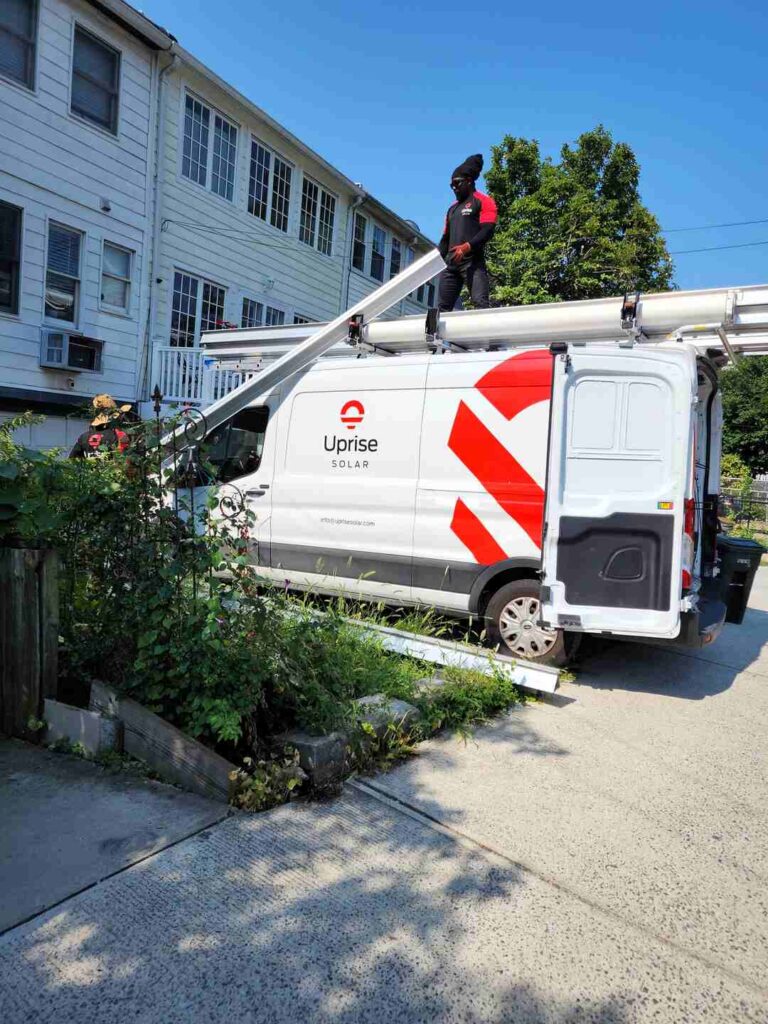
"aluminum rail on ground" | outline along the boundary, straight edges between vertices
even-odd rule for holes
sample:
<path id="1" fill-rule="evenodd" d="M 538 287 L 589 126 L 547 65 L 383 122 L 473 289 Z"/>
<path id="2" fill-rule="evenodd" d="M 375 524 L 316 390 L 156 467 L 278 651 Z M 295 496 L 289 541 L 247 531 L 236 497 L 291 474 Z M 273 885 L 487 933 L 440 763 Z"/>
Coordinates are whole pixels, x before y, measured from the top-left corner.
<path id="1" fill-rule="evenodd" d="M 347 617 L 346 622 L 366 633 L 376 636 L 387 650 L 440 665 L 471 669 L 490 676 L 495 671 L 499 671 L 517 686 L 523 689 L 539 692 L 554 693 L 558 685 L 559 669 L 506 657 L 473 645 L 410 633 L 392 628 L 376 625 Z"/>
<path id="2" fill-rule="evenodd" d="M 506 347 L 547 345 L 554 341 L 577 342 L 616 341 L 630 337 L 621 327 L 622 297 L 443 313 L 439 316 L 438 337 L 445 345 L 471 349 L 496 344 Z M 736 342 L 742 351 L 762 351 L 768 341 L 768 285 L 751 286 L 641 295 L 637 309 L 638 342 L 658 342 L 678 332 L 680 325 L 722 325 L 732 345 Z M 201 342 L 208 353 L 215 357 L 218 350 L 226 351 L 224 358 L 233 358 L 233 350 L 242 349 L 243 354 L 259 352 L 266 359 L 273 358 L 273 353 L 321 333 L 326 327 L 314 324 L 211 332 Z M 370 321 L 363 329 L 362 338 L 367 344 L 395 353 L 419 350 L 425 345 L 425 319 L 422 314 L 391 320 Z M 720 347 L 723 341 L 713 326 L 710 331 L 699 331 L 694 343 Z"/>
<path id="3" fill-rule="evenodd" d="M 357 302 L 352 307 L 253 377 L 213 403 L 204 410 L 206 429 L 211 430 L 289 377 L 307 367 L 325 352 L 348 336 L 350 320 L 357 315 L 367 319 L 379 315 L 416 288 L 432 279 L 446 266 L 438 250 L 434 249 L 377 289 Z M 182 425 L 174 432 L 178 440 L 184 441 L 186 429 Z M 166 446 L 173 435 L 169 434 L 162 442 Z"/>

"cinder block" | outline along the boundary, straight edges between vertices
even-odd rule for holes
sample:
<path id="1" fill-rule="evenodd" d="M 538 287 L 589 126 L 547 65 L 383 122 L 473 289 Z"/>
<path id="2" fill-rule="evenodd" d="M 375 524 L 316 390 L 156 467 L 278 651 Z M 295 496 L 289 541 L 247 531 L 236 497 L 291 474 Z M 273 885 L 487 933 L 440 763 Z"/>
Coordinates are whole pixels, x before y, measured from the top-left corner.
<path id="1" fill-rule="evenodd" d="M 357 714 L 358 721 L 364 722 L 372 726 L 379 738 L 383 737 L 389 726 L 393 724 L 405 730 L 409 729 L 419 721 L 421 716 L 419 709 L 407 702 L 394 698 L 389 698 L 383 694 L 377 694 L 359 698 L 354 702 L 358 709 Z"/>
<path id="2" fill-rule="evenodd" d="M 342 733 L 334 732 L 326 735 L 312 736 L 300 730 L 293 730 L 276 737 L 279 741 L 292 745 L 298 751 L 300 767 L 307 773 L 313 786 L 317 788 L 323 788 L 341 779 L 346 769 L 347 757 L 347 739 Z"/>
<path id="3" fill-rule="evenodd" d="M 97 712 L 74 707 L 51 699 L 45 699 L 43 716 L 47 725 L 46 742 L 50 743 L 62 740 L 66 740 L 72 744 L 80 743 L 88 753 L 97 754 L 107 751 L 122 751 L 122 723 L 115 718 L 107 717 Z"/>

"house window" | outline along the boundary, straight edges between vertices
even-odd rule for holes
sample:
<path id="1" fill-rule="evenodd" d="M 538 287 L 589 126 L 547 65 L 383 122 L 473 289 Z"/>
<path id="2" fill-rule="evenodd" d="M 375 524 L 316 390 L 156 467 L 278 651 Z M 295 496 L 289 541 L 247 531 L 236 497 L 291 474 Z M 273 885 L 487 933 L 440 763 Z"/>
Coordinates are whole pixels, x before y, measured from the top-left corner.
<path id="1" fill-rule="evenodd" d="M 325 255 L 331 255 L 336 198 L 305 176 L 302 188 L 302 203 L 299 239 L 306 244 L 316 248 Z"/>
<path id="2" fill-rule="evenodd" d="M 37 28 L 37 0 L 0 0 L 0 74 L 30 89 L 34 88 L 34 80 Z"/>
<path id="3" fill-rule="evenodd" d="M 366 252 L 366 242 L 367 218 L 356 212 L 354 219 L 353 258 L 352 259 L 353 267 L 361 272 L 365 272 Z"/>
<path id="4" fill-rule="evenodd" d="M 221 326 L 224 319 L 225 288 L 206 281 L 203 283 L 201 313 L 201 332 L 214 330 Z"/>
<path id="5" fill-rule="evenodd" d="M 254 327 L 280 325 L 285 323 L 285 311 L 276 308 L 248 298 L 243 298 L 242 327 Z"/>
<path id="6" fill-rule="evenodd" d="M 373 232 L 370 271 L 370 275 L 374 278 L 380 281 L 384 280 L 385 257 L 386 245 L 386 235 L 383 229 L 374 224 Z"/>
<path id="7" fill-rule="evenodd" d="M 293 325 L 300 325 L 307 324 L 315 322 L 312 318 L 299 314 L 295 314 L 293 318 Z"/>
<path id="8" fill-rule="evenodd" d="M 182 171 L 182 175 L 199 184 L 205 185 L 208 156 L 208 143 L 210 112 L 202 103 L 187 94 L 186 99 Z"/>
<path id="9" fill-rule="evenodd" d="M 128 313 L 130 305 L 130 293 L 132 262 L 132 252 L 105 240 L 103 250 L 101 284 L 101 303 L 110 308 L 121 312 Z"/>
<path id="10" fill-rule="evenodd" d="M 331 255 L 332 251 L 333 235 L 335 218 L 336 200 L 334 196 L 322 189 L 321 196 L 318 235 L 318 250 L 326 255 Z"/>
<path id="11" fill-rule="evenodd" d="M 19 310 L 20 260 L 21 246 L 22 211 L 14 206 L 0 202 L 0 312 L 18 314 Z"/>
<path id="12" fill-rule="evenodd" d="M 249 183 L 248 211 L 252 214 L 284 232 L 288 230 L 292 173 L 292 166 L 277 155 L 271 152 L 256 140 L 252 138 Z"/>
<path id="13" fill-rule="evenodd" d="M 197 325 L 199 322 L 201 331 L 215 330 L 223 320 L 226 289 L 214 283 L 206 281 L 177 270 L 174 275 L 174 287 L 172 303 L 170 345 L 182 347 L 193 347 L 198 337 Z"/>
<path id="14" fill-rule="evenodd" d="M 400 273 L 402 256 L 401 248 L 401 244 L 399 240 L 393 237 L 391 243 L 390 270 L 390 279 Z"/>
<path id="15" fill-rule="evenodd" d="M 263 304 L 247 298 L 243 298 L 243 304 L 241 326 L 245 328 L 257 327 L 263 325 L 264 321 L 264 311 Z"/>
<path id="16" fill-rule="evenodd" d="M 74 324 L 77 318 L 80 292 L 81 232 L 51 222 L 48 233 L 48 246 L 45 297 L 45 318 L 68 322 Z"/>
<path id="17" fill-rule="evenodd" d="M 78 25 L 75 30 L 72 70 L 71 111 L 112 133 L 117 134 L 120 63 L 120 53 Z"/>
<path id="18" fill-rule="evenodd" d="M 237 139 L 237 128 L 216 113 L 214 120 L 214 133 L 211 186 L 212 191 L 230 201 L 233 199 L 235 175 Z"/>
<path id="19" fill-rule="evenodd" d="M 182 175 L 230 201 L 234 198 L 235 175 L 238 131 L 236 126 L 188 93 L 185 102 L 185 111 L 182 162 Z M 211 146 L 211 122 L 213 122 L 213 138 Z"/>
<path id="20" fill-rule="evenodd" d="M 434 283 L 430 282 L 420 286 L 416 293 L 416 301 L 420 303 L 426 302 L 428 307 L 433 307 L 435 304 L 435 287 Z"/>

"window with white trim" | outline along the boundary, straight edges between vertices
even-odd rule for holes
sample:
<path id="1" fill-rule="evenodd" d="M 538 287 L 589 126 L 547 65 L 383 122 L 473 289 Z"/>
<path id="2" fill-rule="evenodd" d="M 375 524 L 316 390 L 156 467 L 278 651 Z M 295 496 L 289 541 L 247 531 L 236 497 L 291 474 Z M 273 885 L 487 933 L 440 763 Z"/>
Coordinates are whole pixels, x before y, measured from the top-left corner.
<path id="1" fill-rule="evenodd" d="M 384 276 L 386 253 L 386 233 L 382 228 L 374 224 L 373 228 L 372 241 L 370 271 L 370 276 L 380 281 L 384 281 Z"/>
<path id="2" fill-rule="evenodd" d="M 80 26 L 75 26 L 70 107 L 72 112 L 113 134 L 117 134 L 118 120 L 120 67 L 121 57 L 120 52 Z"/>
<path id="3" fill-rule="evenodd" d="M 302 186 L 302 200 L 299 233 L 299 240 L 326 255 L 331 255 L 332 248 L 336 201 L 335 197 L 309 178 L 304 176 Z"/>
<path id="4" fill-rule="evenodd" d="M 397 238 L 393 237 L 391 241 L 390 262 L 390 278 L 394 277 L 401 272 L 402 255 L 401 244 Z"/>
<path id="5" fill-rule="evenodd" d="M 35 66 L 38 20 L 37 0 L 0 0 L 0 75 L 33 90 L 35 82 Z"/>
<path id="6" fill-rule="evenodd" d="M 131 285 L 133 252 L 105 240 L 103 246 L 101 277 L 101 304 L 106 308 L 128 314 L 130 307 L 130 291 Z"/>
<path id="7" fill-rule="evenodd" d="M 249 181 L 248 212 L 284 232 L 288 231 L 293 167 L 276 154 L 272 152 L 256 139 L 252 137 Z"/>
<path id="8" fill-rule="evenodd" d="M 22 209 L 0 201 L 0 312 L 17 315 L 19 310 L 21 249 Z"/>
<path id="9" fill-rule="evenodd" d="M 434 307 L 435 303 L 435 286 L 433 282 L 429 282 L 419 287 L 416 293 L 416 301 L 420 303 L 425 303 L 429 307 Z"/>
<path id="10" fill-rule="evenodd" d="M 352 263 L 354 268 L 361 272 L 365 272 L 366 255 L 366 244 L 367 218 L 359 213 L 355 213 L 354 218 L 354 225 L 353 248 Z"/>
<path id="11" fill-rule="evenodd" d="M 294 314 L 293 321 L 293 325 L 301 325 L 316 322 L 313 318 L 302 315 L 297 313 L 298 314 Z"/>
<path id="12" fill-rule="evenodd" d="M 238 129 L 234 124 L 190 94 L 186 94 L 181 174 L 185 177 L 231 202 L 234 198 Z"/>
<path id="13" fill-rule="evenodd" d="M 171 313 L 170 345 L 181 347 L 194 347 L 202 331 L 214 330 L 223 323 L 226 292 L 224 287 L 181 271 L 174 272 L 174 286 Z"/>
<path id="14" fill-rule="evenodd" d="M 241 327 L 251 327 L 282 325 L 285 321 L 285 311 L 245 297 L 243 303 Z"/>
<path id="15" fill-rule="evenodd" d="M 78 316 L 80 291 L 82 232 L 51 222 L 48 229 L 48 243 L 45 292 L 45 317 L 50 320 L 64 321 L 75 324 Z"/>

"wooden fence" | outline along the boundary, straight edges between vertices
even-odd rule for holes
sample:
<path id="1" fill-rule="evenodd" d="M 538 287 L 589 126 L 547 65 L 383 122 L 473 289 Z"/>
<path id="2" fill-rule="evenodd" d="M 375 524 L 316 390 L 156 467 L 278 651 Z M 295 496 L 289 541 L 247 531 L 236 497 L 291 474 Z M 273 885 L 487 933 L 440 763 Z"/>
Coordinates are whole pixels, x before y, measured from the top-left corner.
<path id="1" fill-rule="evenodd" d="M 39 734 L 28 726 L 29 717 L 40 718 L 44 697 L 56 698 L 57 692 L 59 615 L 58 560 L 56 552 L 50 549 L 0 548 L 0 733 L 34 740 Z"/>

